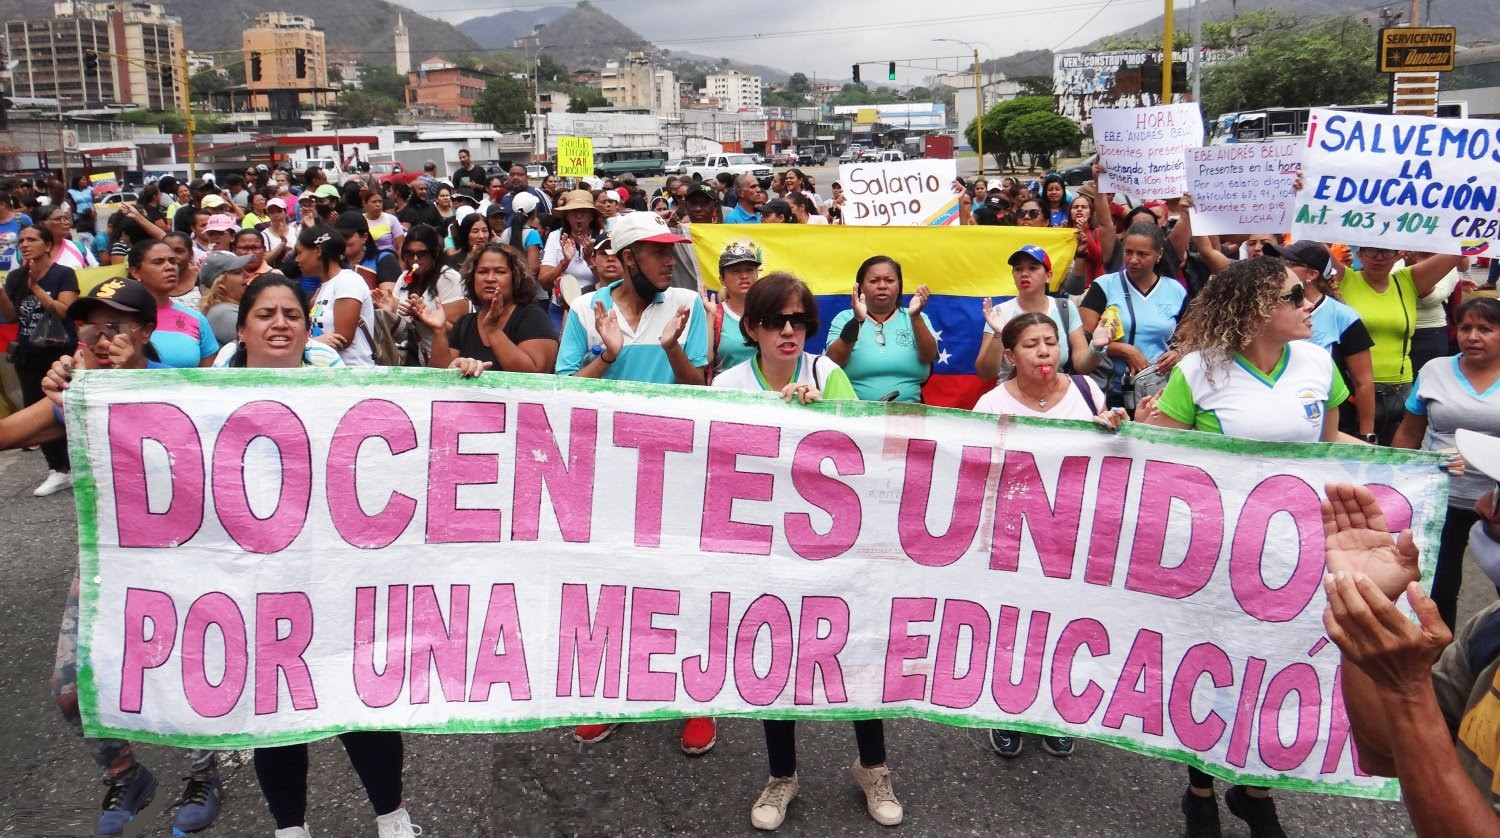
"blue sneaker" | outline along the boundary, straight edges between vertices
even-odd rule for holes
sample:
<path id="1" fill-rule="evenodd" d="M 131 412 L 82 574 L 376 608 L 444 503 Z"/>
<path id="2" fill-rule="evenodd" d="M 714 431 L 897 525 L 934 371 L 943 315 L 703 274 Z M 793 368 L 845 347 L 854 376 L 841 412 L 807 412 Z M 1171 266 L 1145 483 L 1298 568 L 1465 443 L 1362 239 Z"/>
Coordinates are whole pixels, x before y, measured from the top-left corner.
<path id="1" fill-rule="evenodd" d="M 126 824 L 150 803 L 157 786 L 157 778 L 143 765 L 137 765 L 133 770 L 107 781 L 108 787 L 102 806 L 103 810 L 98 822 L 98 835 L 122 835 Z"/>
<path id="2" fill-rule="evenodd" d="M 173 823 L 174 834 L 194 833 L 208 828 L 213 824 L 220 810 L 223 792 L 221 781 L 215 773 L 201 779 L 194 777 L 189 778 L 181 799 Z"/>

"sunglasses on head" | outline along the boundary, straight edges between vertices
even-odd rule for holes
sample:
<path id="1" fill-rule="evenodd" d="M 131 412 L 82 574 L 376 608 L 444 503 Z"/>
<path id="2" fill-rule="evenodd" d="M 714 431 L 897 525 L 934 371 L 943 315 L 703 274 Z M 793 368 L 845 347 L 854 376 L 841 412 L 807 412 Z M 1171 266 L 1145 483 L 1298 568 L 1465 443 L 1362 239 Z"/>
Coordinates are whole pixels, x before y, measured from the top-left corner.
<path id="1" fill-rule="evenodd" d="M 1303 305 L 1306 299 L 1305 286 L 1301 283 L 1296 283 L 1287 292 L 1279 296 L 1280 301 L 1291 303 L 1295 307 L 1299 307 Z"/>
<path id="2" fill-rule="evenodd" d="M 793 313 L 780 313 L 762 318 L 759 324 L 764 328 L 780 332 L 789 324 L 794 330 L 807 330 L 810 325 L 810 319 L 803 311 Z"/>

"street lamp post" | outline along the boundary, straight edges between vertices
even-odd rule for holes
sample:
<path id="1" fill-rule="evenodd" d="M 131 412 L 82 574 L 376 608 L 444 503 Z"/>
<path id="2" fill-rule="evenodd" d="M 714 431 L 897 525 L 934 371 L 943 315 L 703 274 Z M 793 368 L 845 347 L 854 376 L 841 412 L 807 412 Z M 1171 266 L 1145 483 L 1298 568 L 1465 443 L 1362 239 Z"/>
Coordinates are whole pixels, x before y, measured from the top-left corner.
<path id="1" fill-rule="evenodd" d="M 973 54 L 973 70 L 976 104 L 976 148 L 978 159 L 978 176 L 982 178 L 985 174 L 985 168 L 983 144 L 983 89 L 981 83 L 979 50 L 974 46 L 965 41 L 949 38 L 937 38 L 933 41 L 957 43 L 970 48 Z"/>

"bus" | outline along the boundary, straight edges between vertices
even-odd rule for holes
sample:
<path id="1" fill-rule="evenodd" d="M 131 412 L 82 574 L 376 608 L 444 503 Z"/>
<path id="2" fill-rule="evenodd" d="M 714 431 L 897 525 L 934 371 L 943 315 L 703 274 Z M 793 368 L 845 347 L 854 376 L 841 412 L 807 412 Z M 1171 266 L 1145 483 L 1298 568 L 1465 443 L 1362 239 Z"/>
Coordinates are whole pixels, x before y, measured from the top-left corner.
<path id="1" fill-rule="evenodd" d="M 634 149 L 615 149 L 596 151 L 594 157 L 595 175 L 601 177 L 615 177 L 628 172 L 638 177 L 657 176 L 664 175 L 668 155 L 666 150 L 658 148 L 638 148 Z"/>
<path id="2" fill-rule="evenodd" d="M 1306 137 L 1311 108 L 1275 108 L 1224 114 L 1211 121 L 1208 130 L 1210 145 L 1267 142 Z M 1467 102 L 1452 102 L 1438 104 L 1437 113 L 1438 118 L 1467 118 Z M 1329 109 L 1362 113 L 1383 114 L 1391 112 L 1387 104 L 1370 104 L 1351 106 L 1329 105 Z"/>

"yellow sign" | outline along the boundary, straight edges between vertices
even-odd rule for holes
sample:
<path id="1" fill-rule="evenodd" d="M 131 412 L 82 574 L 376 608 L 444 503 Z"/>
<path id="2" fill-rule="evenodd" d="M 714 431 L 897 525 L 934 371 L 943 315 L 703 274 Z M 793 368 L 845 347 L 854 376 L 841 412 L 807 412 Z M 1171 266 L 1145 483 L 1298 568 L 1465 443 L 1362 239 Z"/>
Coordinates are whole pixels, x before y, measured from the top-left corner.
<path id="1" fill-rule="evenodd" d="M 593 156 L 592 138 L 582 137 L 563 136 L 558 138 L 558 148 L 556 162 L 556 174 L 561 177 L 592 177 L 595 170 Z"/>
<path id="2" fill-rule="evenodd" d="M 1454 27 L 1388 27 L 1380 30 L 1378 68 L 1381 73 L 1432 72 L 1449 72 L 1454 69 L 1456 41 L 1456 31 Z"/>
<path id="3" fill-rule="evenodd" d="M 75 271 L 79 286 L 80 294 L 85 294 L 108 279 L 127 276 L 127 265 L 123 262 L 113 265 L 79 269 Z"/>

